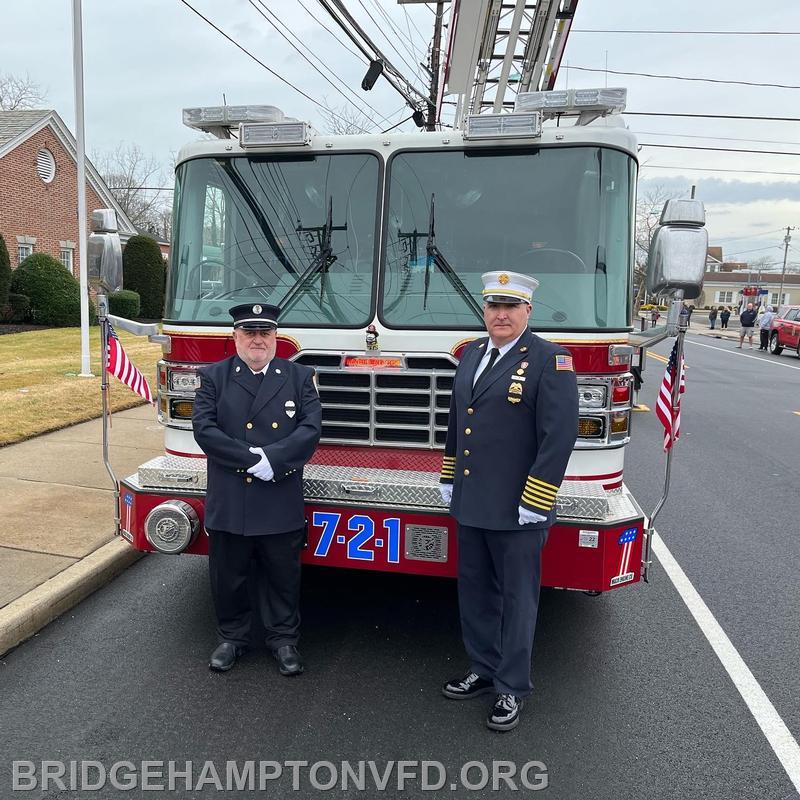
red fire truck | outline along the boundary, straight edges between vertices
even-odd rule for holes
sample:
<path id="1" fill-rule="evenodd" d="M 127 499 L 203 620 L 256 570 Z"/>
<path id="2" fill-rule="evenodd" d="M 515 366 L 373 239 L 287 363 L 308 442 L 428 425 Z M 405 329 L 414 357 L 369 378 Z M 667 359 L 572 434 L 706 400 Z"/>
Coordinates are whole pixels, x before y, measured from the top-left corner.
<path id="1" fill-rule="evenodd" d="M 176 169 L 175 214 L 158 372 L 158 416 L 165 429 L 165 451 L 119 484 L 120 533 L 138 550 L 198 554 L 208 551 L 204 525 L 205 456 L 193 438 L 191 418 L 198 367 L 234 355 L 228 308 L 241 302 L 282 307 L 276 355 L 314 367 L 323 409 L 322 442 L 304 472 L 308 542 L 302 559 L 308 564 L 444 576 L 456 576 L 456 528 L 437 491 L 454 373 L 465 344 L 483 334 L 480 274 L 497 268 L 534 275 L 540 281 L 530 320 L 534 333 L 568 347 L 577 371 L 580 402 L 579 436 L 557 499 L 558 516 L 543 553 L 542 584 L 596 593 L 636 583 L 641 577 L 645 516 L 624 482 L 624 453 L 631 436 L 634 342 L 633 335 L 633 260 L 637 143 L 623 122 L 624 89 L 519 90 L 510 111 L 502 93 L 486 100 L 487 72 L 478 60 L 478 79 L 464 82 L 462 112 L 454 128 L 412 133 L 325 135 L 269 106 L 187 109 L 183 121 L 219 137 L 190 144 L 181 151 Z M 700 227 L 693 212 L 667 215 L 652 262 L 651 291 L 694 290 L 694 271 L 672 269 L 669 242 L 675 226 Z M 487 53 L 507 37 L 499 28 L 468 23 L 465 6 L 456 22 L 446 69 L 451 87 L 459 81 L 459 59 L 469 64 L 476 48 L 458 41 L 457 31 L 486 30 Z M 532 18 L 529 29 L 549 41 L 547 58 L 561 60 L 566 24 L 553 12 L 544 34 Z M 556 68 L 544 58 L 522 65 L 522 80 L 552 87 Z M 498 62 L 501 79 L 513 84 L 506 58 Z"/>

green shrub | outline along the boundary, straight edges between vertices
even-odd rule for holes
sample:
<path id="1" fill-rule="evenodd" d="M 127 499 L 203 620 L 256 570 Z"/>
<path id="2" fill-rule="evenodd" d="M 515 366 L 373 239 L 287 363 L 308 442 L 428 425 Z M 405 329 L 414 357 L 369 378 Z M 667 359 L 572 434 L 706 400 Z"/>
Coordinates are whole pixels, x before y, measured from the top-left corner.
<path id="1" fill-rule="evenodd" d="M 12 273 L 8 251 L 3 237 L 0 233 L 0 308 L 6 307 L 9 301 L 8 297 L 11 281 Z"/>
<path id="2" fill-rule="evenodd" d="M 8 301 L 6 305 L 2 307 L 2 317 L 5 322 L 12 323 L 24 323 L 30 320 L 30 299 L 22 294 L 8 293 Z"/>
<path id="3" fill-rule="evenodd" d="M 160 319 L 163 313 L 165 282 L 165 265 L 158 245 L 153 238 L 136 234 L 129 239 L 123 251 L 123 282 L 125 289 L 137 292 L 140 297 L 140 316 L 148 319 Z"/>
<path id="4" fill-rule="evenodd" d="M 135 319 L 139 317 L 141 304 L 139 294 L 133 291 L 127 290 L 122 290 L 108 295 L 109 313 L 113 315 L 130 319 Z"/>
<path id="5" fill-rule="evenodd" d="M 79 283 L 60 261 L 45 253 L 34 253 L 23 261 L 12 274 L 11 291 L 16 294 L 25 296 L 30 302 L 30 318 L 34 323 L 54 327 L 71 327 L 80 325 L 80 290 Z M 90 300 L 90 317 L 96 316 L 93 305 Z"/>

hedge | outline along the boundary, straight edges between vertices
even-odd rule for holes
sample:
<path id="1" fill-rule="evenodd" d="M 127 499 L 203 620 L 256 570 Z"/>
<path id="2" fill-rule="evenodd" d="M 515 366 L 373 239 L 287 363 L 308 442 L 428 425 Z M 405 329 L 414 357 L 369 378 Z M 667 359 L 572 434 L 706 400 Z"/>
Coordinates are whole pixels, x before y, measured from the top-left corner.
<path id="1" fill-rule="evenodd" d="M 11 323 L 22 323 L 30 321 L 30 302 L 29 298 L 23 295 L 9 292 L 7 305 L 4 307 L 5 311 L 5 319 Z"/>
<path id="2" fill-rule="evenodd" d="M 0 233 L 0 308 L 6 307 L 9 302 L 9 295 L 12 273 L 9 255 L 3 236 Z"/>
<path id="3" fill-rule="evenodd" d="M 109 313 L 113 315 L 130 319 L 135 319 L 139 317 L 141 304 L 139 294 L 133 291 L 127 290 L 122 290 L 108 295 Z"/>
<path id="4" fill-rule="evenodd" d="M 163 316 L 166 270 L 159 246 L 150 236 L 134 235 L 128 241 L 123 252 L 123 282 L 124 288 L 138 293 L 140 297 L 140 316 L 147 319 L 159 319 Z"/>

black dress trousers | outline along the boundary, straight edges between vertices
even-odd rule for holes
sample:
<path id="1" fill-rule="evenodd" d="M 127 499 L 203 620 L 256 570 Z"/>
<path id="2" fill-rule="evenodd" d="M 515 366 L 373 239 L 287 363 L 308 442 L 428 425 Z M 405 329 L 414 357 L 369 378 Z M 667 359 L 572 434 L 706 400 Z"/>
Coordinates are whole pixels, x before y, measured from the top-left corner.
<path id="1" fill-rule="evenodd" d="M 249 577 L 254 564 L 256 601 L 266 632 L 266 644 L 273 651 L 285 645 L 297 645 L 300 625 L 299 600 L 301 580 L 300 554 L 306 533 L 302 529 L 276 534 L 249 536 L 209 530 L 209 564 L 212 595 L 218 623 L 217 631 L 219 642 L 229 642 L 244 647 L 249 644 L 253 612 L 248 585 Z"/>

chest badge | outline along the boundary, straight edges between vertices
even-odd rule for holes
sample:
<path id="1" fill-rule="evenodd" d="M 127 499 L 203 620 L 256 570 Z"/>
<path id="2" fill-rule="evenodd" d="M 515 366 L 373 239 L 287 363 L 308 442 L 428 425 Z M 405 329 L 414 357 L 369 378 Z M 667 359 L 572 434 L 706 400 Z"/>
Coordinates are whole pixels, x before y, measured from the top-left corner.
<path id="1" fill-rule="evenodd" d="M 285 413 L 290 419 L 294 417 L 296 413 L 296 406 L 294 401 L 289 400 L 285 402 Z"/>
<path id="2" fill-rule="evenodd" d="M 523 391 L 522 383 L 514 381 L 510 385 L 508 391 L 508 395 L 522 395 Z"/>

